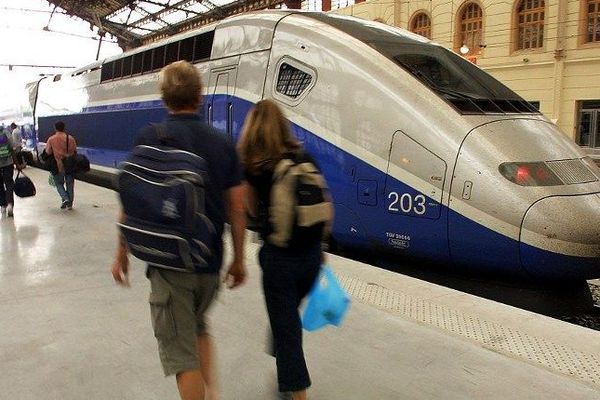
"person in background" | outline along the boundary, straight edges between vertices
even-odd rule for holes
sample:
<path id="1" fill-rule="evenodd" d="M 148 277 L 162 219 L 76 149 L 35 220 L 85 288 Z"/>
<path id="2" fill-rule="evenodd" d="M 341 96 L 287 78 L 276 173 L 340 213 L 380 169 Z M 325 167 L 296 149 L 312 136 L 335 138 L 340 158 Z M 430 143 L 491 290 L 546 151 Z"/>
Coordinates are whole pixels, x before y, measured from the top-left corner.
<path id="1" fill-rule="evenodd" d="M 67 156 L 73 155 L 76 151 L 76 143 L 75 139 L 72 135 L 68 135 L 65 131 L 65 124 L 61 121 L 55 122 L 55 132 L 47 141 L 45 149 L 46 153 L 53 156 L 56 161 L 58 168 L 58 173 L 52 176 L 58 193 L 61 199 L 61 203 L 60 208 L 71 210 L 73 206 L 74 198 L 74 175 L 66 173 L 63 162 L 63 159 Z"/>
<path id="2" fill-rule="evenodd" d="M 6 214 L 9 218 L 14 216 L 14 177 L 13 179 L 15 165 L 18 170 L 22 169 L 23 166 L 16 161 L 16 154 L 20 147 L 20 143 L 15 143 L 13 139 L 13 135 L 5 130 L 1 130 L 0 133 L 0 214 L 2 215 Z"/>
<path id="3" fill-rule="evenodd" d="M 301 146 L 292 135 L 289 123 L 277 105 L 271 100 L 262 100 L 251 109 L 245 121 L 238 147 L 247 183 L 249 214 L 257 218 L 259 230 L 263 245 L 259 253 L 259 261 L 262 271 L 262 283 L 273 339 L 273 351 L 276 361 L 280 398 L 303 400 L 307 399 L 307 389 L 311 384 L 302 346 L 302 328 L 298 308 L 302 300 L 309 292 L 319 273 L 322 257 L 320 236 L 315 236 L 313 241 L 309 240 L 284 248 L 269 243 L 269 208 L 274 169 L 278 162 L 285 158 L 296 158 L 298 153 L 315 164 L 312 159 L 301 150 Z"/>
<path id="4" fill-rule="evenodd" d="M 206 192 L 206 214 L 215 227 L 218 239 L 211 250 L 212 254 L 207 272 L 193 274 L 162 269 L 149 265 L 146 274 L 151 283 L 151 299 L 167 292 L 169 296 L 168 311 L 173 318 L 161 318 L 161 304 L 150 303 L 153 326 L 158 342 L 159 353 L 165 376 L 175 375 L 181 400 L 219 400 L 217 383 L 213 340 L 210 336 L 205 315 L 217 295 L 220 279 L 219 274 L 223 257 L 222 237 L 225 219 L 229 216 L 233 245 L 233 258 L 225 277 L 229 287 L 233 288 L 243 284 L 246 278 L 244 259 L 245 213 L 243 187 L 241 183 L 241 169 L 234 146 L 219 132 L 200 121 L 197 111 L 201 103 L 202 86 L 199 73 L 191 63 L 184 61 L 178 61 L 164 67 L 160 74 L 160 87 L 162 99 L 170 114 L 163 126 L 169 133 L 169 146 L 197 154 L 206 161 L 209 180 Z M 113 278 L 118 284 L 127 285 L 128 261 L 128 249 L 124 238 L 120 237 L 112 269 Z M 156 128 L 148 127 L 141 130 L 135 144 L 155 146 L 162 143 Z M 169 328 L 170 321 L 177 329 Z M 121 213 L 121 221 L 126 217 Z"/>
<path id="5" fill-rule="evenodd" d="M 21 130 L 14 122 L 10 124 L 10 128 L 12 136 L 13 143 L 15 147 L 14 152 L 15 150 L 15 154 L 21 151 L 22 149 L 22 137 Z"/>

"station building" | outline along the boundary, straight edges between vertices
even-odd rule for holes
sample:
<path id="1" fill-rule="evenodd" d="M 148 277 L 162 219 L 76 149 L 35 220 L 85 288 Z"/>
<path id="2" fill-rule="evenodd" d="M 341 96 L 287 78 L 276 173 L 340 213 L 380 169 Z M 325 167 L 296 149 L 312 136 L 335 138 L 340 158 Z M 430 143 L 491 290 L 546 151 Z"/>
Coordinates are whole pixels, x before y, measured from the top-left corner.
<path id="1" fill-rule="evenodd" d="M 566 134 L 583 147 L 589 148 L 589 152 L 600 157 L 600 0 L 517 0 L 510 2 L 470 0 L 393 1 L 385 0 L 360 1 L 344 0 L 306 0 L 302 2 L 302 9 L 314 11 L 328 11 L 382 22 L 406 29 L 431 39 L 461 54 L 498 79 L 536 106 Z"/>

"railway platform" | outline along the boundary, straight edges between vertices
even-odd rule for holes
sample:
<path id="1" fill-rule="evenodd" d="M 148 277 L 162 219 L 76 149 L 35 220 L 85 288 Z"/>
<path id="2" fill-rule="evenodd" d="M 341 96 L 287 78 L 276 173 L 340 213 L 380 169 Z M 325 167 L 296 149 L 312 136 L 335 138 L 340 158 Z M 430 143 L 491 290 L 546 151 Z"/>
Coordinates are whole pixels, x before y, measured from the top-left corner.
<path id="1" fill-rule="evenodd" d="M 351 296 L 351 308 L 343 326 L 305 334 L 305 351 L 313 382 L 308 398 L 316 400 L 477 399 L 600 399 L 600 332 L 594 331 L 329 254 L 328 261 Z M 25 171 L 37 185 L 36 197 L 16 200 L 14 218 L 0 218 L 0 399 L 178 400 L 174 378 L 163 378 L 150 323 L 148 300 L 149 285 L 141 262 L 132 259 L 131 288 L 117 287 L 109 272 L 116 241 L 117 195 L 111 190 L 76 181 L 74 210 L 61 210 L 58 194 L 47 182 L 47 172 L 30 167 Z M 249 233 L 245 256 L 250 276 L 246 285 L 233 291 L 223 288 L 209 316 L 216 343 L 220 387 L 223 400 L 259 400 L 275 398 L 275 364 L 265 352 L 267 323 L 256 256 L 258 245 Z"/>

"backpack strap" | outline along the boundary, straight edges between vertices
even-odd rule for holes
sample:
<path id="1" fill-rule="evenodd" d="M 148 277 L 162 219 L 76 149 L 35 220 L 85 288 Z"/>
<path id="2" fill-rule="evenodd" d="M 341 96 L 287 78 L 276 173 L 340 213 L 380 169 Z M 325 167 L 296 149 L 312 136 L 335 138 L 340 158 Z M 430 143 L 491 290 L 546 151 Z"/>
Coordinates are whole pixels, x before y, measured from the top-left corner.
<path id="1" fill-rule="evenodd" d="M 275 166 L 273 172 L 272 182 L 274 183 L 284 178 L 296 163 L 293 159 L 287 158 L 282 158 Z"/>

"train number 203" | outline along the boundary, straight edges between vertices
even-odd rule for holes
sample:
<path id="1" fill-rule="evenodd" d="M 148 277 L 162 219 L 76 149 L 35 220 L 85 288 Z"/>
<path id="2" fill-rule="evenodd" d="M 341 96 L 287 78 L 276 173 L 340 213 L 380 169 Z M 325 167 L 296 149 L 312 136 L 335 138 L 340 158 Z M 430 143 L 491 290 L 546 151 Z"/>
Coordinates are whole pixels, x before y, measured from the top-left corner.
<path id="1" fill-rule="evenodd" d="M 414 213 L 418 215 L 424 215 L 426 211 L 426 199 L 424 195 L 420 194 L 413 197 L 411 194 L 407 193 L 400 194 L 396 192 L 390 192 L 388 195 L 388 199 L 390 202 L 388 207 L 388 211 L 394 213 Z"/>

